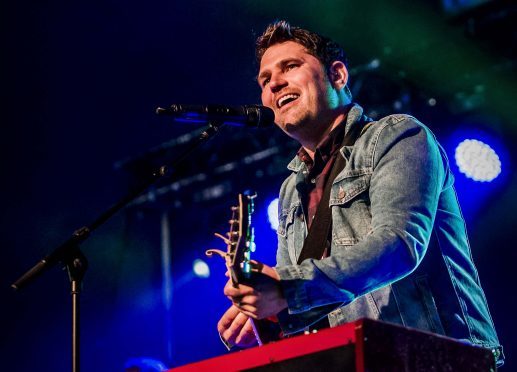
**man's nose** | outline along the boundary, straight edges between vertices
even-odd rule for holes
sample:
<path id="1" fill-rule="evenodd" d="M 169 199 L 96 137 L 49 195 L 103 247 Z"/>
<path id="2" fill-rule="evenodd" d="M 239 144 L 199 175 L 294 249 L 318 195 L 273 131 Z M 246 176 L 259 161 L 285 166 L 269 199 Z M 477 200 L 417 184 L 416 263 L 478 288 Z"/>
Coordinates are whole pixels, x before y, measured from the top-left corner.
<path id="1" fill-rule="evenodd" d="M 283 77 L 283 76 L 279 74 L 277 75 L 272 76 L 269 85 L 270 90 L 271 88 L 271 92 L 275 93 L 277 92 L 286 86 L 287 86 L 287 82 Z"/>

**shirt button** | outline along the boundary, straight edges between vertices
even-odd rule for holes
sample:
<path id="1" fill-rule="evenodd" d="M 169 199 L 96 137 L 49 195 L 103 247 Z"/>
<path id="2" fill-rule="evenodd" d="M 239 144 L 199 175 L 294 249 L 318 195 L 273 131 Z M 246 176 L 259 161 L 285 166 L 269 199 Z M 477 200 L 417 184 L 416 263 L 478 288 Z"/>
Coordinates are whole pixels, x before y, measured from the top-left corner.
<path id="1" fill-rule="evenodd" d="M 314 184 L 316 183 L 316 179 L 314 177 L 313 180 L 312 178 L 310 182 Z"/>
<path id="2" fill-rule="evenodd" d="M 340 190 L 338 193 L 338 197 L 339 199 L 343 199 L 346 195 L 346 192 L 344 190 Z"/>

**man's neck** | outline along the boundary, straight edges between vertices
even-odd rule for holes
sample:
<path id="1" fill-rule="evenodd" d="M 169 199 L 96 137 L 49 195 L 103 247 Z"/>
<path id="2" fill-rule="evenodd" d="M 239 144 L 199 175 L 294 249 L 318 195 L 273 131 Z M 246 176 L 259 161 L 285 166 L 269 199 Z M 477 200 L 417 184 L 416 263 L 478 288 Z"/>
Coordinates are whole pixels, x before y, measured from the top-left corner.
<path id="1" fill-rule="evenodd" d="M 348 111 L 339 114 L 323 131 L 321 131 L 319 135 L 313 139 L 304 141 L 300 140 L 300 143 L 312 160 L 314 160 L 314 154 L 320 143 L 326 139 L 330 132 L 346 119 Z"/>

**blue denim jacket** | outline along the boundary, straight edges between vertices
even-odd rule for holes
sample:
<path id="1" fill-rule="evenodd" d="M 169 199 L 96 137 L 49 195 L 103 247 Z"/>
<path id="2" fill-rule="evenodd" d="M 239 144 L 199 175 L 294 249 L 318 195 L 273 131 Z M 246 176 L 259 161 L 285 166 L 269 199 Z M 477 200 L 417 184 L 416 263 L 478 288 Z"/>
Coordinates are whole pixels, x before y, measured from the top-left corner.
<path id="1" fill-rule="evenodd" d="M 496 357 L 502 362 L 502 352 L 472 258 L 464 222 L 453 185 L 453 179 L 445 153 L 430 130 L 410 115 L 396 114 L 368 123 L 353 147 L 344 147 L 340 151 L 347 161 L 346 165 L 333 182 L 330 198 L 332 218 L 331 255 L 320 260 L 308 259 L 298 266 L 296 262 L 307 234 L 306 219 L 296 185 L 303 181 L 307 166 L 296 157 L 287 167 L 294 172 L 284 181 L 280 191 L 277 266 L 283 291 L 289 308 L 278 316 L 285 335 L 299 332 L 327 316 L 331 327 L 364 317 L 382 320 L 444 335 L 493 349 Z M 348 114 L 345 132 L 363 117 L 362 107 L 354 105 Z"/>

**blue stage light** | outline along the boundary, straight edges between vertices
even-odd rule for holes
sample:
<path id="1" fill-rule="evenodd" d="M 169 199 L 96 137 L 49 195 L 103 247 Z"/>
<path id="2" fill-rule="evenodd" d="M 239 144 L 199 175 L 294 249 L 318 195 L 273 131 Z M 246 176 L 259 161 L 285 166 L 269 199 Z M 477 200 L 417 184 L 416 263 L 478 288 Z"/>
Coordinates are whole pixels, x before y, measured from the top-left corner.
<path id="1" fill-rule="evenodd" d="M 124 367 L 126 371 L 131 371 L 152 372 L 158 372 L 166 370 L 167 368 L 164 363 L 156 359 L 144 357 L 137 357 L 135 358 L 131 358 L 127 360 Z"/>
<path id="2" fill-rule="evenodd" d="M 193 271 L 196 276 L 202 278 L 206 278 L 210 277 L 210 270 L 208 265 L 204 261 L 200 259 L 196 259 L 193 263 Z"/>
<path id="3" fill-rule="evenodd" d="M 460 171 L 467 177 L 479 182 L 489 182 L 495 179 L 501 172 L 501 162 L 499 157 L 492 147 L 476 139 L 466 139 L 457 146 L 455 152 L 455 157 L 456 163 Z"/>
<path id="4" fill-rule="evenodd" d="M 272 229 L 276 231 L 278 228 L 279 223 L 278 218 L 278 207 L 279 199 L 277 198 L 270 202 L 267 209 L 268 216 L 268 220 Z"/>

